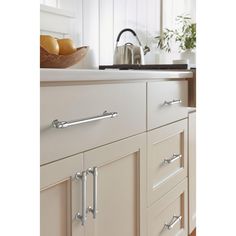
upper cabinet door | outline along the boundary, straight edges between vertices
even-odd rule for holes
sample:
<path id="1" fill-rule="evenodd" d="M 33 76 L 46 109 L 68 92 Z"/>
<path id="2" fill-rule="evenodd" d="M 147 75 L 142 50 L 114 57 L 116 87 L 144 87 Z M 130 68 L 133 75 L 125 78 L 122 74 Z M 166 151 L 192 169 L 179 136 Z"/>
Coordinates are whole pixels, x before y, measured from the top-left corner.
<path id="1" fill-rule="evenodd" d="M 40 236 L 84 236 L 84 228 L 82 226 L 80 221 L 75 219 L 75 215 L 83 209 L 81 209 L 82 199 L 81 180 L 75 179 L 76 172 L 82 172 L 82 161 L 83 155 L 81 154 L 53 163 L 40 167 L 41 176 L 41 180 L 40 205 Z"/>
<path id="2" fill-rule="evenodd" d="M 187 118 L 188 114 L 187 106 L 188 106 L 188 81 L 161 81 L 159 82 L 149 82 L 148 84 L 147 117 L 147 126 L 148 130 L 150 130 L 176 121 L 185 118 Z"/>
<path id="3" fill-rule="evenodd" d="M 145 138 L 145 134 L 141 134 L 136 136 L 93 150 L 84 153 L 84 164 L 86 169 L 97 167 L 98 176 L 97 181 L 97 205 L 96 203 L 97 211 L 96 218 L 94 219 L 93 215 L 89 212 L 85 228 L 86 236 L 147 236 L 146 225 L 146 161 Z M 93 175 L 88 175 L 88 187 L 87 192 L 88 206 L 93 207 L 94 185 L 94 180 Z"/>

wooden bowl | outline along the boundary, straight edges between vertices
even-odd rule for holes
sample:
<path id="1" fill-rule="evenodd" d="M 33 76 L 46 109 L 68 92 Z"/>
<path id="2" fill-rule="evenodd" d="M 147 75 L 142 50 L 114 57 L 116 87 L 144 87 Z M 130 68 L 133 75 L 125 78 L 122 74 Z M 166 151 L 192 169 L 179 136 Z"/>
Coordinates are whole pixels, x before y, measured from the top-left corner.
<path id="1" fill-rule="evenodd" d="M 89 47 L 88 46 L 78 47 L 77 49 L 74 53 L 67 55 L 57 55 L 48 53 L 44 48 L 40 47 L 40 68 L 66 68 L 71 66 L 77 63 L 85 56 L 88 51 Z"/>

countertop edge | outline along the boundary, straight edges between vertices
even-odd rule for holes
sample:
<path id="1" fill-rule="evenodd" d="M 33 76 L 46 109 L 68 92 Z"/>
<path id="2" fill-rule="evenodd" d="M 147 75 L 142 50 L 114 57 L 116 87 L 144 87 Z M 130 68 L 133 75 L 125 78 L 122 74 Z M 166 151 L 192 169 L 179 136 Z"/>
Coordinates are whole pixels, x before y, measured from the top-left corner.
<path id="1" fill-rule="evenodd" d="M 189 79 L 193 77 L 193 73 L 189 70 L 187 71 L 175 70 L 177 71 L 169 70 L 152 71 L 138 70 L 129 71 L 111 70 L 89 70 L 67 69 L 40 69 L 40 80 L 41 84 L 48 83 L 61 83 L 59 82 L 68 83 L 78 82 L 87 83 L 93 83 L 102 82 L 100 83 L 128 81 L 132 82 L 139 81 L 170 79 Z"/>

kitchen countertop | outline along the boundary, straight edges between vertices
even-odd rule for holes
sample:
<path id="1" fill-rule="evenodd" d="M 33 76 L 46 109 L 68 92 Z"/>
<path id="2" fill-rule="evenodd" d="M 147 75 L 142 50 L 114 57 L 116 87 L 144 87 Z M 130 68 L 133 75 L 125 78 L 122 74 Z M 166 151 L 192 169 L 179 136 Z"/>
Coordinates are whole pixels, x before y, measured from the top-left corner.
<path id="1" fill-rule="evenodd" d="M 87 83 L 94 82 L 98 82 L 102 81 L 107 82 L 111 81 L 112 82 L 126 81 L 155 80 L 162 80 L 183 79 L 188 79 L 193 77 L 193 73 L 187 70 L 185 71 L 177 70 L 179 71 L 169 70 L 148 71 L 146 70 L 125 70 L 127 71 L 119 70 L 95 70 L 73 69 L 40 69 L 40 82 L 44 84 L 44 83 L 67 82 L 76 82 L 78 83 L 83 82 Z"/>

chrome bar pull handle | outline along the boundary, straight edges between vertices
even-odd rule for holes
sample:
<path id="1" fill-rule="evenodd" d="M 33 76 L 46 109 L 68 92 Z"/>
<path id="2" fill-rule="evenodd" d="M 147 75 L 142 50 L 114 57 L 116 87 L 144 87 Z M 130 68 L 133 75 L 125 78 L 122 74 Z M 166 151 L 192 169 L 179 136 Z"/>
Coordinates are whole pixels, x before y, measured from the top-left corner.
<path id="1" fill-rule="evenodd" d="M 81 173 L 76 173 L 75 178 L 78 180 L 82 180 L 82 214 L 81 214 L 78 212 L 75 217 L 77 220 L 81 220 L 82 225 L 85 225 L 85 223 L 87 219 L 87 207 L 86 209 L 87 205 L 86 201 L 87 195 L 86 189 L 87 181 L 87 171 L 83 171 L 81 175 Z"/>
<path id="2" fill-rule="evenodd" d="M 170 223 L 168 224 L 166 224 L 163 226 L 169 230 L 171 230 L 182 218 L 182 216 L 173 216 L 173 217 Z"/>
<path id="3" fill-rule="evenodd" d="M 177 160 L 181 158 L 183 156 L 180 154 L 173 154 L 172 157 L 168 158 L 169 159 L 164 159 L 164 163 L 170 164 Z"/>
<path id="4" fill-rule="evenodd" d="M 52 127 L 59 129 L 66 128 L 72 126 L 78 125 L 91 122 L 100 120 L 109 118 L 113 118 L 119 115 L 118 114 L 117 112 L 110 112 L 104 111 L 102 115 L 99 115 L 83 119 L 76 120 L 70 121 L 58 121 L 57 119 L 52 122 Z"/>
<path id="5" fill-rule="evenodd" d="M 94 168 L 89 168 L 88 171 L 90 173 L 93 175 L 93 207 L 89 206 L 91 207 L 88 208 L 89 212 L 92 212 L 94 220 L 95 218 L 96 220 L 96 216 L 98 212 L 97 209 L 97 182 L 98 172 L 98 168 L 96 167 L 92 167 Z"/>
<path id="6" fill-rule="evenodd" d="M 170 101 L 166 101 L 165 100 L 164 105 L 171 105 L 178 104 L 182 103 L 182 100 L 179 99 L 177 100 L 174 99 Z"/>

